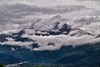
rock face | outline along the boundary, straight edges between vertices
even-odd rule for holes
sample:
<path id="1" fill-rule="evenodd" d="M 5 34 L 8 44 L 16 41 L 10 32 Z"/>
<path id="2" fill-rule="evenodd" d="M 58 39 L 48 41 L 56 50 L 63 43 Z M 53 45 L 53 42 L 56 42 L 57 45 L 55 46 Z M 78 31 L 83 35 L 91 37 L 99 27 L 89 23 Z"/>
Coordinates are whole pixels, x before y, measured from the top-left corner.
<path id="1" fill-rule="evenodd" d="M 25 31 L 23 30 L 20 31 L 16 33 L 13 33 L 12 36 L 13 38 L 17 38 L 23 36 L 21 35 L 25 34 Z"/>
<path id="2" fill-rule="evenodd" d="M 54 16 L 46 21 L 47 22 L 43 22 L 44 25 L 41 25 L 42 26 L 38 29 L 37 30 L 39 31 L 34 32 L 38 35 L 42 35 L 44 36 L 47 35 L 45 36 L 51 35 L 55 35 L 66 34 L 66 35 L 71 31 L 71 27 L 66 23 L 67 21 L 68 20 L 64 18 L 59 15 L 55 15 L 57 16 Z M 44 23 L 45 23 L 46 24 L 44 24 Z"/>
<path id="3" fill-rule="evenodd" d="M 3 34 L 0 34 L 0 42 L 8 41 L 6 39 L 6 36 Z"/>
<path id="4" fill-rule="evenodd" d="M 67 24 L 67 23 L 60 24 L 59 22 L 57 23 L 55 23 L 54 27 L 51 29 L 47 31 L 43 30 L 45 31 L 36 31 L 35 34 L 38 35 L 48 36 L 49 35 L 55 35 L 66 34 L 66 35 L 71 31 L 71 27 L 68 25 Z"/>
<path id="5" fill-rule="evenodd" d="M 92 45 L 90 44 L 88 47 L 88 43 L 94 43 L 100 42 L 100 9 L 97 8 L 100 7 L 100 6 L 95 6 L 99 4 L 93 3 L 94 2 L 88 3 L 91 1 L 84 0 L 84 2 L 78 2 L 78 0 L 0 0 L 0 64 L 11 64 L 19 62 L 23 62 L 26 61 L 30 63 L 35 63 L 40 64 L 38 63 L 48 64 L 52 63 L 73 65 L 75 62 L 75 66 L 77 64 L 81 65 L 88 64 L 84 66 L 79 66 L 81 67 L 85 67 L 91 64 L 98 63 L 100 64 L 100 43 L 96 45 Z M 96 66 L 91 66 L 94 67 L 98 67 Z M 63 66 L 59 66 L 57 67 L 61 67 Z M 26 66 L 29 67 L 31 66 Z M 79 44 L 79 48 L 78 46 Z"/>
<path id="6" fill-rule="evenodd" d="M 26 37 L 23 37 L 21 36 L 25 34 L 25 30 L 22 30 L 16 33 L 13 33 L 11 37 L 12 38 L 16 41 L 26 42 L 29 41 L 27 42 L 33 41 L 33 40 Z"/>
<path id="7" fill-rule="evenodd" d="M 44 35 L 42 36 L 54 35 L 67 34 L 71 31 L 71 27 L 66 23 L 67 21 L 68 20 L 64 18 L 59 15 L 55 15 L 57 16 L 53 16 L 53 17 L 46 20 L 47 21 L 42 21 L 38 23 L 37 22 L 34 26 L 36 36 L 37 35 Z M 40 23 L 42 24 L 39 24 Z M 39 27 L 39 25 L 40 25 L 40 26 Z M 37 27 L 39 28 L 36 28 Z"/>
<path id="8" fill-rule="evenodd" d="M 95 36 L 95 35 L 89 32 L 83 30 L 79 28 L 75 29 L 72 29 L 70 33 L 68 34 L 71 36 L 75 36 L 79 37 L 83 35 L 88 35 Z"/>
<path id="9" fill-rule="evenodd" d="M 56 23 L 56 24 L 53 29 L 52 29 L 48 32 L 52 35 L 53 35 L 66 34 L 67 34 L 71 31 L 71 27 L 69 26 L 65 23 L 64 24 Z"/>

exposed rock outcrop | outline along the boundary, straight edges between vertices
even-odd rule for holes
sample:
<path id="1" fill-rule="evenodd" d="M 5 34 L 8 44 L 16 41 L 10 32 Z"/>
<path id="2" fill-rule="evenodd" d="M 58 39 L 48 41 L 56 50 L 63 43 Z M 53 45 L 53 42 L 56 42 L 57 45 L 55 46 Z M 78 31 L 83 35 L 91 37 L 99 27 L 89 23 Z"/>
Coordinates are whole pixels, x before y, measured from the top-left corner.
<path id="1" fill-rule="evenodd" d="M 7 41 L 6 36 L 4 34 L 0 34 L 0 42 L 2 42 Z"/>

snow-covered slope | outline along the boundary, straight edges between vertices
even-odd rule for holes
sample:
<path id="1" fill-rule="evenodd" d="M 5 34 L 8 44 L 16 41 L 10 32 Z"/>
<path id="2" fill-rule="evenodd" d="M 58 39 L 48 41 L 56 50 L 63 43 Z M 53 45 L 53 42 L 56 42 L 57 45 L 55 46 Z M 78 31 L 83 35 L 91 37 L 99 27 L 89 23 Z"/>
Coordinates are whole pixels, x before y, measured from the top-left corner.
<path id="1" fill-rule="evenodd" d="M 54 50 L 59 49 L 63 46 L 73 45 L 73 46 L 77 45 L 81 45 L 89 43 L 93 43 L 100 42 L 100 20 L 100 10 L 93 7 L 95 6 L 99 7 L 100 5 L 93 1 L 79 1 L 73 0 L 76 2 L 74 2 L 71 0 L 54 0 L 56 1 L 50 0 L 42 0 L 40 1 L 36 0 L 30 1 L 32 0 L 25 0 L 23 1 L 17 0 L 13 2 L 13 0 L 6 1 L 6 0 L 3 1 L 1 0 L 0 11 L 0 44 L 3 45 L 7 45 L 5 44 L 18 46 L 25 47 L 32 50 Z M 49 5 L 45 4 L 43 3 L 49 3 Z M 86 3 L 88 2 L 88 4 Z M 35 2 L 37 3 L 34 3 Z"/>

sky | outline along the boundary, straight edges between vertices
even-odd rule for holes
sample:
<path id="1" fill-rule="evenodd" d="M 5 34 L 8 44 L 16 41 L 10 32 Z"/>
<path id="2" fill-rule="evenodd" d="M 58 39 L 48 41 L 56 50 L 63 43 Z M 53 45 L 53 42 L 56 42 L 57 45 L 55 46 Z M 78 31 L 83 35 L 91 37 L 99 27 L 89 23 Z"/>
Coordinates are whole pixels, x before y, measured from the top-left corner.
<path id="1" fill-rule="evenodd" d="M 0 2 L 1 4 L 25 3 L 25 4 L 31 4 L 31 5 L 42 5 L 42 6 L 49 5 L 50 7 L 51 5 L 68 5 L 71 4 L 74 5 L 74 4 L 81 4 L 82 3 L 82 1 L 87 1 L 87 0 L 0 0 Z M 98 1 L 100 1 L 98 0 Z M 96 0 L 97 1 L 97 0 Z M 89 2 L 89 1 L 88 2 Z"/>
<path id="2" fill-rule="evenodd" d="M 7 23 L 7 29 L 12 29 L 14 25 L 14 27 L 18 26 L 19 28 L 19 25 L 13 24 L 11 28 L 11 24 L 9 22 L 15 23 L 20 22 L 22 22 L 23 26 L 22 24 L 22 28 L 24 25 L 23 23 L 32 22 L 34 21 L 33 16 L 35 15 L 31 15 L 35 12 L 30 8 L 33 6 L 27 6 L 29 5 L 41 6 L 39 8 L 40 14 L 38 14 L 39 12 L 38 11 L 34 11 L 39 15 L 36 16 L 39 17 L 42 15 L 42 16 L 45 21 L 45 18 L 47 22 L 47 20 L 45 17 L 46 16 L 48 19 L 48 15 L 51 15 L 53 17 L 52 13 L 47 15 L 46 13 L 44 17 L 44 9 L 45 10 L 50 8 L 40 8 L 43 7 L 49 7 L 47 6 L 54 8 L 51 6 L 59 6 L 64 5 L 62 6 L 69 5 L 76 5 L 80 6 L 81 5 L 86 7 L 90 9 L 84 9 L 77 11 L 79 10 L 74 7 L 76 6 L 72 7 L 76 9 L 71 12 L 65 14 L 68 16 L 68 14 L 71 15 L 71 19 L 72 18 L 70 22 L 72 21 L 73 21 L 73 22 L 72 22 L 73 26 L 80 26 L 78 27 L 85 31 L 88 31 L 94 34 L 95 35 L 96 35 L 100 34 L 100 24 L 97 20 L 97 22 L 94 22 L 94 19 L 97 19 L 95 18 L 94 17 L 93 21 L 92 23 L 87 23 L 90 25 L 86 25 L 87 22 L 89 21 L 90 22 L 91 20 L 91 16 L 90 19 L 90 20 L 85 20 L 88 21 L 86 22 L 74 23 L 74 22 L 73 16 L 77 17 L 76 18 L 76 20 L 80 20 L 80 19 L 86 17 L 86 16 L 91 14 L 94 13 L 94 14 L 98 12 L 95 11 L 100 11 L 100 1 L 98 0 L 0 0 L 0 20 L 2 20 L 2 22 L 1 22 L 0 23 L 0 29 L 5 27 L 6 29 L 6 27 L 1 24 L 2 23 L 7 21 L 6 25 Z M 49 49 L 53 48 L 51 49 L 57 49 L 61 46 L 64 46 L 61 44 L 65 43 L 63 44 L 75 44 L 79 43 L 79 44 L 84 42 L 85 44 L 88 40 L 88 42 L 92 42 L 96 41 L 94 40 L 99 41 L 100 39 L 99 37 L 97 40 L 90 36 L 87 39 L 87 36 L 78 37 L 62 36 L 63 35 L 59 36 L 54 36 L 46 37 L 42 37 L 34 36 L 34 34 L 32 38 L 32 35 L 30 38 L 34 40 L 34 39 L 38 41 L 38 42 L 41 43 L 39 44 L 44 46 L 39 48 L 40 50 L 42 49 L 46 50 Z M 19 5 L 16 3 L 25 4 L 26 4 L 26 6 L 21 8 L 20 7 L 16 8 L 18 7 L 13 8 L 11 7 L 14 5 L 14 6 L 18 6 Z M 55 47 L 53 46 L 44 45 L 42 44 L 48 44 L 46 43 L 51 42 L 53 41 L 56 45 Z M 9 4 L 11 5 L 7 5 L 9 7 L 5 7 L 5 4 Z M 64 13 L 63 15 L 62 13 L 63 17 L 67 18 L 65 15 L 64 17 L 65 13 Z M 79 15 L 83 16 L 79 18 L 78 15 L 81 16 Z M 39 23 L 37 23 L 37 25 L 42 25 Z M 46 11 L 49 13 L 48 10 Z M 86 18 L 85 19 L 89 19 L 89 18 Z M 17 5 L 15 5 L 14 4 L 17 4 Z M 28 7 L 27 9 L 25 8 Z M 26 13 L 23 12 L 25 11 Z M 54 15 L 56 14 L 55 12 Z M 15 45 L 13 42 L 12 43 Z M 28 9 L 29 7 L 29 11 Z M 36 50 L 38 50 L 37 48 Z M 41 13 L 43 13 L 43 14 L 42 14 Z M 80 40 L 82 41 L 79 41 Z M 12 3 L 13 5 L 12 4 L 11 6 Z"/>
<path id="3" fill-rule="evenodd" d="M 63 5 L 67 4 L 65 5 L 72 4 L 79 4 L 79 2 L 75 0 L 0 0 L 0 3 L 5 4 L 10 4 L 19 3 L 23 3 L 31 5 L 35 5 L 44 6 L 48 6 L 59 5 Z"/>
<path id="4" fill-rule="evenodd" d="M 46 6 L 44 7 L 48 6 L 52 6 L 65 5 L 84 5 L 89 7 L 93 7 L 99 9 L 98 5 L 100 5 L 100 1 L 98 0 L 0 0 L 0 4 L 9 4 L 22 3 L 30 5 L 43 6 L 43 7 Z"/>

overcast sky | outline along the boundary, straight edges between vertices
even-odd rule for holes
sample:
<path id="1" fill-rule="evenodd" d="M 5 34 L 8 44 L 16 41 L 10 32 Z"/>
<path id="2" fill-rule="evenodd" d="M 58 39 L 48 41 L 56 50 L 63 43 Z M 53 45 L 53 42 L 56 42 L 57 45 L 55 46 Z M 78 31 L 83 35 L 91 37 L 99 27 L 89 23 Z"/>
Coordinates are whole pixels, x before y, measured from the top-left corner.
<path id="1" fill-rule="evenodd" d="M 50 5 L 61 4 L 59 5 L 68 4 L 78 4 L 79 2 L 75 0 L 0 0 L 0 3 L 4 3 L 2 4 L 9 3 L 7 4 L 12 3 L 23 3 L 35 5 Z"/>
<path id="2" fill-rule="evenodd" d="M 100 6 L 99 4 L 100 0 L 0 0 L 0 2 L 1 6 L 5 6 L 1 4 L 14 4 L 18 3 L 29 4 L 25 6 L 27 6 L 30 8 L 26 10 L 24 11 L 23 11 L 25 7 L 19 8 L 21 7 L 16 8 L 18 7 L 14 7 L 17 9 L 11 8 L 9 8 L 13 6 L 14 5 L 10 5 L 10 7 L 5 7 L 7 8 L 1 7 L 0 10 L 0 19 L 2 20 L 2 24 L 4 22 L 8 22 L 4 24 L 6 25 L 4 26 L 0 23 L 1 24 L 0 28 L 2 32 L 2 30 L 4 31 L 4 28 L 8 28 L 6 29 L 5 30 L 8 30 L 13 28 L 13 26 L 15 26 L 14 27 L 18 25 L 13 25 L 11 27 L 11 23 L 10 25 L 11 21 L 12 23 L 15 22 L 13 23 L 17 22 L 15 23 L 20 22 L 22 22 L 23 26 L 22 24 L 22 28 L 24 26 L 23 21 L 24 23 L 27 22 L 31 22 L 29 21 L 33 22 L 34 19 L 30 20 L 28 19 L 32 19 L 29 17 L 33 17 L 34 18 L 32 14 L 33 14 L 33 10 L 30 11 L 29 9 L 30 9 L 31 9 L 31 6 L 28 6 L 28 5 L 32 5 L 45 7 L 49 6 L 53 6 L 68 5 L 79 5 L 84 6 L 88 8 L 90 7 L 94 9 L 91 9 L 90 9 L 88 13 L 87 9 L 83 9 L 83 11 L 78 11 L 77 13 L 76 9 L 72 11 L 74 12 L 70 13 L 72 12 L 68 13 L 65 14 L 68 15 L 68 14 L 72 16 L 71 17 L 75 16 L 76 18 L 76 20 L 80 20 L 82 18 L 77 18 L 78 15 L 84 16 L 87 15 L 85 16 L 92 14 L 93 12 L 93 15 L 97 13 L 97 10 L 100 10 Z M 57 36 L 57 37 L 54 36 L 50 37 L 52 36 L 48 37 L 34 37 L 34 36 L 32 37 L 34 41 L 36 39 L 39 43 L 40 44 L 44 45 L 42 48 L 38 48 L 41 49 L 51 49 L 51 48 L 55 49 L 57 48 L 58 50 L 59 46 L 61 46 L 63 44 L 69 44 L 69 43 L 71 44 L 80 43 L 78 44 L 82 43 L 86 43 L 88 41 L 92 42 L 97 41 L 99 41 L 100 39 L 96 39 L 98 40 L 94 39 L 94 41 L 92 38 L 94 37 L 88 36 L 90 37 L 85 36 L 81 37 L 77 38 L 79 37 L 60 36 L 61 37 Z M 96 35 L 100 34 L 100 24 L 99 22 L 95 22 L 94 24 L 94 22 L 89 25 L 84 25 L 84 23 L 82 24 L 81 22 L 79 23 L 75 23 L 75 25 L 72 21 L 72 25 L 73 23 L 75 28 L 76 25 L 76 27 L 79 26 L 80 28 L 81 24 L 83 25 L 82 26 L 81 28 L 86 31 L 90 31 L 89 32 L 93 31 L 92 33 Z M 46 45 L 45 47 L 45 42 L 46 43 L 49 42 L 53 42 L 52 41 L 56 44 L 55 48 L 54 46 L 50 46 Z M 38 8 L 40 12 L 37 12 L 37 14 L 40 13 L 39 18 L 40 16 L 40 15 L 44 15 L 44 9 L 40 11 L 41 7 Z M 40 27 L 38 26 L 39 24 L 42 25 L 39 22 L 36 27 Z M 95 8 L 97 9 L 95 11 L 94 7 Z M 15 5 L 17 6 L 20 4 Z M 23 10 L 20 9 L 24 8 L 23 9 Z M 47 20 L 48 19 L 44 20 L 47 21 Z M 48 14 L 50 15 L 49 12 Z M 89 21 L 88 19 L 87 22 Z M 85 39 L 88 38 L 90 39 Z M 54 7 L 50 7 L 52 8 Z M 44 8 L 46 9 L 48 8 Z M 14 11 L 15 9 L 15 13 Z M 65 15 L 64 13 L 63 15 Z M 48 16 L 47 14 L 46 16 Z M 67 39 L 68 37 L 68 41 Z M 48 10 L 47 11 L 48 13 Z M 83 18 L 84 20 L 84 17 Z M 72 20 L 73 22 L 73 19 Z M 8 24 L 9 23 L 9 26 Z"/>
<path id="3" fill-rule="evenodd" d="M 36 5 L 36 6 L 58 6 L 58 5 L 85 5 L 85 6 L 92 7 L 99 9 L 99 7 L 100 5 L 99 5 L 100 3 L 99 4 L 100 0 L 0 0 L 0 4 L 15 4 L 15 3 L 24 3 L 24 4 L 29 4 L 29 5 Z M 98 6 L 99 5 L 99 6 Z"/>

